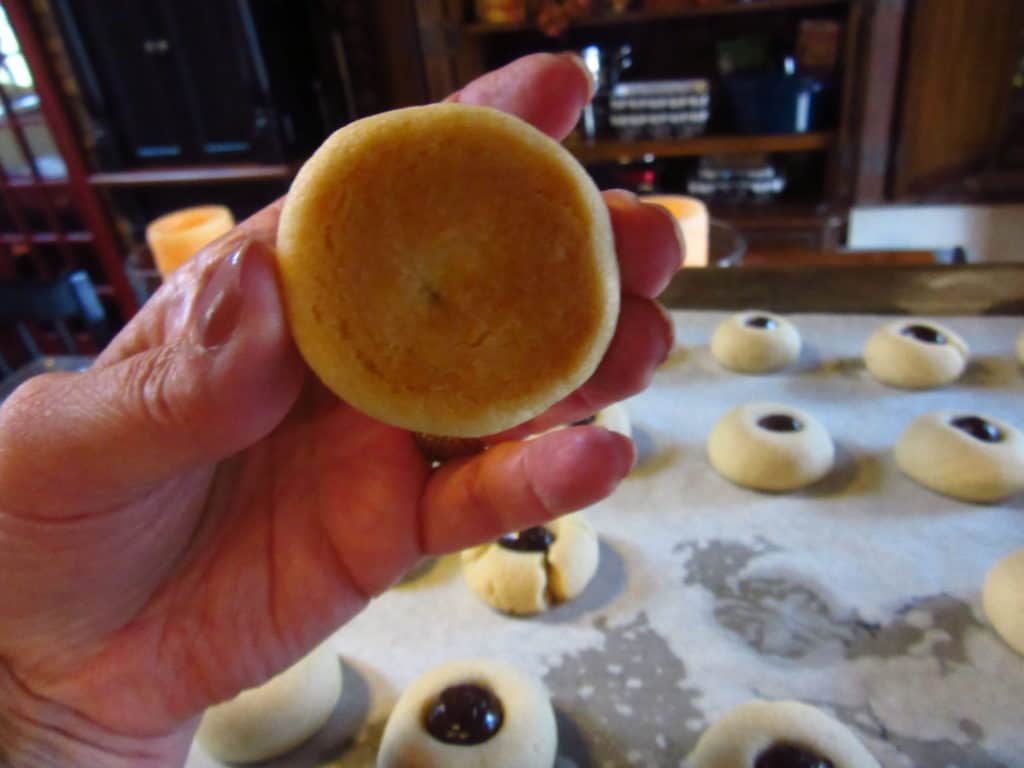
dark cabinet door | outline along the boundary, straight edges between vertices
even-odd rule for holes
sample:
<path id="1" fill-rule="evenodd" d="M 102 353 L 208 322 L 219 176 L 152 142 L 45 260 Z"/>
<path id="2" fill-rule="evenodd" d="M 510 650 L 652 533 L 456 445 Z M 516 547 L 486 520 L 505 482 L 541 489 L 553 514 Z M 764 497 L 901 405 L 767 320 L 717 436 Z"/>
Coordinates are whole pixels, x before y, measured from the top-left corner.
<path id="1" fill-rule="evenodd" d="M 132 0 L 61 0 L 64 19 L 72 24 L 76 36 L 71 49 L 84 57 L 89 76 L 82 78 L 88 85 L 88 94 L 100 119 L 113 134 L 113 153 L 126 163 L 151 160 L 180 160 L 190 155 L 187 114 L 172 47 L 163 22 L 161 10 L 157 3 Z"/>
<path id="2" fill-rule="evenodd" d="M 116 165 L 280 159 L 273 117 L 267 93 L 266 78 L 246 4 L 230 0 L 59 0 L 65 31 L 94 114 L 109 135 L 113 151 L 105 154 Z"/>
<path id="3" fill-rule="evenodd" d="M 264 156 L 273 151 L 267 94 L 266 73 L 260 71 L 262 63 L 253 27 L 245 5 L 227 0 L 161 0 L 164 25 L 176 54 L 173 58 L 181 86 L 180 91 L 190 118 L 190 134 L 197 155 L 204 160 L 231 160 L 251 155 L 255 150 Z"/>

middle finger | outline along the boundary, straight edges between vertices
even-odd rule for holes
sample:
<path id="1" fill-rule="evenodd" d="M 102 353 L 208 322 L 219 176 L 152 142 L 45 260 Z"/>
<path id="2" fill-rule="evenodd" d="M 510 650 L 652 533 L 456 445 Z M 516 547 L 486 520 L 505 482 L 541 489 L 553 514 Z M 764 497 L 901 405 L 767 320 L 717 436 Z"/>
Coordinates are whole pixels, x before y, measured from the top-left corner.
<path id="1" fill-rule="evenodd" d="M 636 195 L 624 190 L 609 190 L 602 194 L 610 213 L 619 265 L 622 292 L 653 299 L 662 292 L 681 266 L 684 254 L 682 233 L 674 216 L 662 206 L 644 203 Z"/>

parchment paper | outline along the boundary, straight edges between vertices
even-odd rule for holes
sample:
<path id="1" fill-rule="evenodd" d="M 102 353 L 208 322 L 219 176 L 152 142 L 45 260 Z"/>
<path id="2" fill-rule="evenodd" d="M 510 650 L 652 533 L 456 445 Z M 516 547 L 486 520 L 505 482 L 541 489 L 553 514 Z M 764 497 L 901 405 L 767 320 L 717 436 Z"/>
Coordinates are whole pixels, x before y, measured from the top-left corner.
<path id="1" fill-rule="evenodd" d="M 454 557 L 429 563 L 418 577 L 382 596 L 328 641 L 339 654 L 346 678 L 342 702 L 325 729 L 301 749 L 267 766 L 369 766 L 388 711 L 405 686 L 425 670 L 446 660 L 469 657 L 502 657 L 543 678 L 552 691 L 560 728 L 559 766 L 680 766 L 703 729 L 728 708 L 750 698 L 793 698 L 817 705 L 849 725 L 886 768 L 987 768 L 1024 766 L 1024 662 L 985 625 L 979 593 L 987 570 L 997 559 L 1024 545 L 1024 497 L 993 507 L 961 503 L 924 490 L 897 471 L 890 448 L 913 416 L 942 407 L 988 414 L 1024 427 L 1024 373 L 1014 358 L 1014 342 L 1024 318 L 945 318 L 971 344 L 975 359 L 962 380 L 946 390 L 907 393 L 878 384 L 862 366 L 861 349 L 871 331 L 890 317 L 794 315 L 805 342 L 800 363 L 779 375 L 745 376 L 724 371 L 712 360 L 706 344 L 723 313 L 676 312 L 677 347 L 647 392 L 627 402 L 643 461 L 611 499 L 587 511 L 603 539 L 599 575 L 579 599 L 531 620 L 498 615 L 468 592 Z M 835 472 L 811 489 L 792 495 L 765 495 L 730 485 L 709 467 L 704 440 L 720 415 L 735 405 L 752 399 L 789 402 L 819 416 L 838 445 Z M 188 765 L 193 768 L 217 765 L 194 746 Z"/>

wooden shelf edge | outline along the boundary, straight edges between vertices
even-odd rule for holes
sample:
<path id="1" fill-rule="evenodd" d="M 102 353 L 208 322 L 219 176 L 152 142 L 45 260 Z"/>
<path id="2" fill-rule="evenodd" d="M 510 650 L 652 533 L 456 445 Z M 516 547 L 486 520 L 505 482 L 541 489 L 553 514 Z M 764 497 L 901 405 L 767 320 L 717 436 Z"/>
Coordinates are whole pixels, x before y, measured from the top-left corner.
<path id="1" fill-rule="evenodd" d="M 67 177 L 44 177 L 39 182 L 30 176 L 16 176 L 12 177 L 8 177 L 0 186 L 6 186 L 13 189 L 40 189 L 38 188 L 56 189 L 69 186 L 70 182 Z"/>
<path id="2" fill-rule="evenodd" d="M 687 139 L 631 141 L 601 140 L 590 143 L 571 139 L 564 144 L 582 163 L 625 161 L 649 155 L 660 157 L 677 157 L 716 154 L 734 154 L 750 152 L 797 152 L 820 151 L 828 149 L 834 141 L 836 135 L 831 132 L 811 132 L 798 134 L 711 136 L 699 136 Z"/>
<path id="3" fill-rule="evenodd" d="M 835 7 L 847 5 L 850 0 L 755 0 L 751 2 L 740 2 L 730 1 L 678 10 L 673 12 L 639 11 L 599 17 L 591 17 L 574 20 L 570 28 L 589 28 L 677 19 L 699 16 L 707 16 L 762 12 L 777 10 L 808 9 Z M 472 22 L 463 25 L 462 31 L 470 35 L 483 35 L 534 30 L 539 31 L 534 23 L 511 24 L 480 22 Z"/>
<path id="4" fill-rule="evenodd" d="M 25 234 L 10 232 L 0 233 L 0 244 L 9 246 L 32 245 L 44 245 L 55 244 L 63 241 L 73 244 L 88 244 L 93 242 L 93 235 L 87 231 L 73 231 L 59 234 L 52 232 L 32 232 Z"/>
<path id="5" fill-rule="evenodd" d="M 1010 315 L 1018 316 L 1024 312 L 1024 297 L 1020 289 L 1024 275 L 1024 264 L 976 264 L 960 266 L 935 265 L 827 266 L 810 269 L 804 266 L 782 265 L 680 270 L 659 298 L 662 304 L 672 309 L 738 310 L 756 306 L 769 311 L 789 312 L 868 313 L 932 316 L 965 314 Z"/>
<path id="6" fill-rule="evenodd" d="M 88 178 L 91 185 L 105 187 L 122 187 L 176 184 L 200 184 L 239 181 L 274 180 L 282 180 L 291 179 L 298 167 L 288 164 L 240 164 L 221 166 L 189 166 L 92 173 Z"/>
<path id="7" fill-rule="evenodd" d="M 777 202 L 742 204 L 717 204 L 713 201 L 708 203 L 711 217 L 740 227 L 745 226 L 763 227 L 778 223 L 791 225 L 797 223 L 817 225 L 830 222 L 841 223 L 847 218 L 849 212 L 841 208 L 830 206 L 826 203 L 816 204 L 811 203 L 801 204 Z"/>

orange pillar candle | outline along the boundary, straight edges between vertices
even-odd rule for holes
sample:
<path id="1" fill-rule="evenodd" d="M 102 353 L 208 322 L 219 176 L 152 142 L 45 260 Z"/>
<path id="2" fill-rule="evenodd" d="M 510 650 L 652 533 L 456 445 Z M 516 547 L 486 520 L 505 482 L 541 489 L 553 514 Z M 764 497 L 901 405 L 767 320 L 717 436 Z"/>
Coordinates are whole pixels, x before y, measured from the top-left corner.
<path id="1" fill-rule="evenodd" d="M 680 195 L 650 195 L 641 197 L 644 202 L 658 204 L 668 209 L 675 217 L 679 223 L 683 234 L 686 252 L 685 267 L 707 267 L 708 262 L 709 218 L 706 206 L 699 199 Z"/>
<path id="2" fill-rule="evenodd" d="M 161 216 L 147 226 L 146 239 L 160 274 L 166 277 L 203 247 L 230 230 L 235 223 L 232 213 L 227 207 L 219 205 L 208 205 L 184 209 Z"/>

